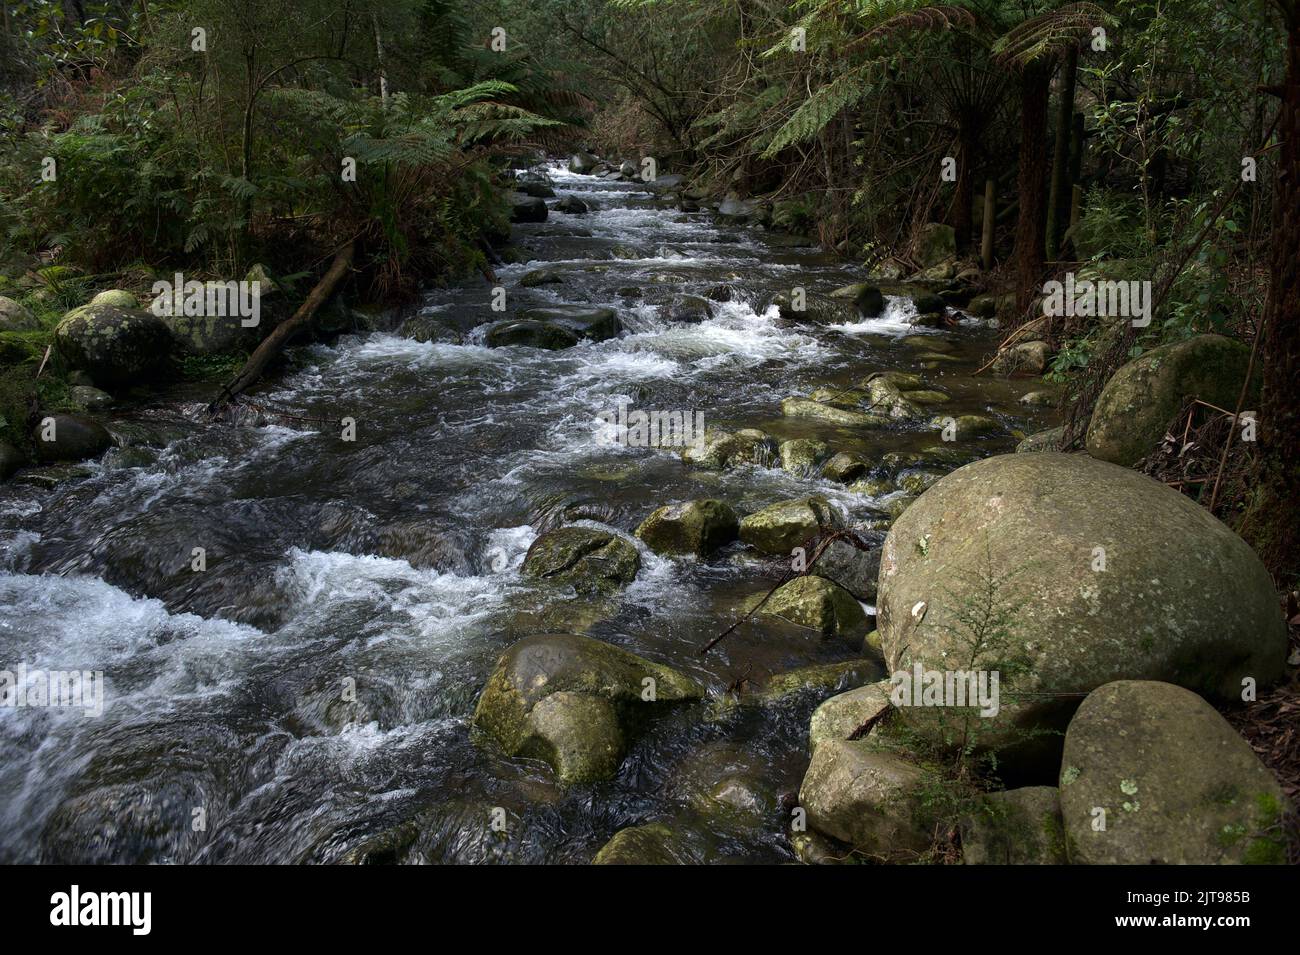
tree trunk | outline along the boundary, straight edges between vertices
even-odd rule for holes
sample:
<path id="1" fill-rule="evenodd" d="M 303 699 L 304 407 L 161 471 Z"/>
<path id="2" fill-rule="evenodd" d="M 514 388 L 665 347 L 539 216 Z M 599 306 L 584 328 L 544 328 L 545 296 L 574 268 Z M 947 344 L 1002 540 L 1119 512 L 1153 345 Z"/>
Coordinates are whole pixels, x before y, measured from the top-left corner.
<path id="1" fill-rule="evenodd" d="M 1296 502 L 1300 500 L 1300 49 L 1300 47 L 1300 18 L 1292 16 L 1290 20 L 1279 129 L 1280 142 L 1270 259 L 1271 278 L 1261 338 L 1263 389 L 1258 424 L 1259 447 L 1252 496 L 1239 529 L 1284 587 L 1293 585 L 1300 576 L 1300 523 L 1296 519 Z"/>
<path id="2" fill-rule="evenodd" d="M 984 271 L 990 271 L 993 266 L 994 234 L 995 220 L 995 184 L 993 179 L 987 179 L 985 185 L 985 189 L 982 226 L 981 259 Z"/>
<path id="3" fill-rule="evenodd" d="M 972 118 L 963 116 L 960 121 L 959 136 L 959 150 L 955 196 L 955 207 L 951 221 L 956 234 L 956 247 L 959 254 L 965 254 L 970 247 L 973 228 L 973 207 L 974 197 L 973 188 L 977 147 Z"/>
<path id="4" fill-rule="evenodd" d="M 216 414 L 228 403 L 254 383 L 274 356 L 280 352 L 297 332 L 309 322 L 316 312 L 328 299 L 338 284 L 350 270 L 354 254 L 354 243 L 350 242 L 337 251 L 329 269 L 294 314 L 274 329 L 252 353 L 235 379 L 224 387 L 208 408 L 209 414 Z"/>
<path id="5" fill-rule="evenodd" d="M 1016 308 L 1021 318 L 1027 311 L 1038 289 L 1044 271 L 1046 231 L 1046 180 L 1047 150 L 1046 137 L 1051 73 L 1049 65 L 1036 63 L 1025 67 L 1021 75 L 1021 104 L 1022 114 L 1018 172 L 1018 197 L 1019 209 L 1015 245 L 1017 266 L 1016 273 Z"/>
<path id="6" fill-rule="evenodd" d="M 1078 49 L 1072 46 L 1067 52 L 1062 68 L 1060 96 L 1056 125 L 1051 184 L 1049 200 L 1046 248 L 1047 258 L 1053 260 L 1058 258 L 1070 194 L 1067 181 L 1070 159 L 1070 148 L 1077 69 Z"/>

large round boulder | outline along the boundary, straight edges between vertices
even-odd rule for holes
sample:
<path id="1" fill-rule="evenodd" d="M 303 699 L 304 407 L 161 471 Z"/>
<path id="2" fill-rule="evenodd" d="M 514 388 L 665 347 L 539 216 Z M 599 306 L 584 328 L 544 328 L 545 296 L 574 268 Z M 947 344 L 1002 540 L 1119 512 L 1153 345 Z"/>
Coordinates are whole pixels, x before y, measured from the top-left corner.
<path id="1" fill-rule="evenodd" d="M 1156 679 L 1177 683 L 1221 699 L 1239 698 L 1244 677 L 1265 684 L 1281 676 L 1286 659 L 1286 631 L 1270 576 L 1250 548 L 1227 527 L 1189 499 L 1144 475 L 1081 455 L 1045 453 L 1000 455 L 959 468 L 931 487 L 896 520 L 884 544 L 879 584 L 878 627 L 890 671 L 951 673 L 976 670 L 999 674 L 1000 705 L 986 718 L 952 706 L 904 706 L 902 714 L 913 727 L 942 743 L 975 736 L 981 746 L 1032 757 L 1037 767 L 1059 752 L 1059 736 L 1082 695 L 1116 679 Z"/>
<path id="2" fill-rule="evenodd" d="M 85 371 L 98 386 L 109 388 L 131 385 L 156 376 L 167 367 L 172 347 L 171 336 L 165 322 L 148 312 L 105 305 L 87 305 L 67 312 L 55 329 L 55 348 L 69 369 Z"/>
<path id="3" fill-rule="evenodd" d="M 645 718 L 664 705 L 701 698 L 703 690 L 697 683 L 677 671 L 597 640 L 573 634 L 544 634 L 523 639 L 503 654 L 481 695 L 473 719 L 474 727 L 495 739 L 508 755 L 546 760 L 564 783 L 590 782 L 615 775 L 630 738 Z"/>
<path id="4" fill-rule="evenodd" d="M 1187 398 L 1194 397 L 1222 408 L 1236 408 L 1251 358 L 1249 347 L 1218 335 L 1201 335 L 1176 343 L 1155 348 L 1120 368 L 1107 383 L 1097 401 L 1087 432 L 1086 447 L 1092 457 L 1129 467 L 1153 451 Z"/>
<path id="5" fill-rule="evenodd" d="M 1284 813 L 1288 807 L 1281 786 L 1243 738 L 1205 700 L 1180 687 L 1161 682 L 1120 681 L 1098 688 L 1085 699 L 1068 728 L 1060 774 L 1060 796 L 1070 861 L 1077 864 L 1186 864 L 1281 863 L 1285 861 Z"/>

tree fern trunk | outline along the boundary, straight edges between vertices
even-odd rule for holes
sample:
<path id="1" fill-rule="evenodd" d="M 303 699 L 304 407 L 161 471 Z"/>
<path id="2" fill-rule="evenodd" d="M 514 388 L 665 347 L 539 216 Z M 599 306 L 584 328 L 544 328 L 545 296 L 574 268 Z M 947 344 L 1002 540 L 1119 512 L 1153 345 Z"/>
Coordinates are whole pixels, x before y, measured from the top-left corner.
<path id="1" fill-rule="evenodd" d="M 1278 129 L 1281 142 L 1273 213 L 1274 219 L 1270 257 L 1271 284 L 1266 306 L 1260 347 L 1263 358 L 1263 390 L 1259 419 L 1259 453 L 1253 482 L 1254 492 L 1239 529 L 1284 586 L 1292 586 L 1300 575 L 1300 521 L 1296 521 L 1296 504 L 1300 499 L 1300 59 L 1300 17 L 1290 16 L 1285 78 Z"/>
<path id="2" fill-rule="evenodd" d="M 1068 50 L 1062 69 L 1059 107 L 1057 113 L 1051 184 L 1048 212 L 1046 254 L 1049 259 L 1056 259 L 1060 251 L 1060 238 L 1064 231 L 1071 194 L 1067 180 L 1069 170 L 1071 133 L 1077 71 L 1078 51 L 1074 46 Z"/>
<path id="3" fill-rule="evenodd" d="M 1021 75 L 1021 141 L 1019 149 L 1018 193 L 1019 211 L 1015 244 L 1017 265 L 1016 290 L 1016 311 L 1022 314 L 1027 311 L 1042 279 L 1045 258 L 1046 218 L 1047 117 L 1050 93 L 1050 66 L 1038 62 L 1025 67 Z"/>

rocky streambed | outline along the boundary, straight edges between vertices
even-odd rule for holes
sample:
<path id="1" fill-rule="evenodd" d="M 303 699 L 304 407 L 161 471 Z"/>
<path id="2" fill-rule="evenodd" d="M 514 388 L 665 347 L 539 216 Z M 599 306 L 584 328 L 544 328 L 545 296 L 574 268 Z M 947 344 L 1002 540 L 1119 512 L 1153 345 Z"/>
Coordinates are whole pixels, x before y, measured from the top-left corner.
<path id="1" fill-rule="evenodd" d="M 0 652 L 32 668 L 102 670 L 107 687 L 102 717 L 48 708 L 0 709 L 0 860 L 11 862 L 679 862 L 929 858 L 937 826 L 964 822 L 970 861 L 1128 861 L 1173 844 L 1170 861 L 1269 861 L 1281 808 L 1276 783 L 1201 699 L 1171 683 L 1220 699 L 1280 675 L 1286 638 L 1264 571 L 1241 541 L 1190 502 L 1132 472 L 1079 455 L 1011 454 L 1024 436 L 1054 425 L 1039 378 L 975 376 L 999 336 L 951 279 L 873 283 L 804 240 L 755 228 L 759 209 L 738 201 L 710 210 L 677 179 L 646 183 L 579 164 L 526 174 L 515 202 L 517 261 L 496 267 L 504 298 L 480 281 L 437 292 L 403 325 L 303 350 L 293 371 L 257 396 L 263 415 L 242 426 L 204 423 L 198 396 L 177 391 L 109 415 L 113 447 L 70 480 L 19 479 L 0 488 Z M 999 717 L 977 724 L 978 749 L 1003 755 L 1008 809 L 951 803 L 944 752 L 971 723 L 947 710 L 888 715 L 887 673 L 914 667 L 1000 669 L 1010 681 Z M 1153 733 L 1160 771 L 1116 768 L 1149 756 L 1106 751 L 1106 722 L 1125 712 Z M 1193 714 L 1232 757 L 1188 765 L 1179 732 Z M 1082 843 L 1096 804 L 1112 809 L 1112 839 Z M 1195 821 L 1195 839 L 1174 839 L 1170 812 Z M 743 616 L 745 621 L 707 653 L 700 650 Z M 650 441 L 635 414 L 658 415 Z"/>

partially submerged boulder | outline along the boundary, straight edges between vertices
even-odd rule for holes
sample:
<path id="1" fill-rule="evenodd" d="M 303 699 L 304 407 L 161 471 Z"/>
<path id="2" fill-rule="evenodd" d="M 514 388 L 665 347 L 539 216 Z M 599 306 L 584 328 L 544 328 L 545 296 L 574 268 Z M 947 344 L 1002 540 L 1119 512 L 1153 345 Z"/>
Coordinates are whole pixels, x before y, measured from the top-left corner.
<path id="1" fill-rule="evenodd" d="M 844 427 L 869 428 L 877 428 L 889 422 L 885 416 L 861 411 L 846 409 L 808 398 L 790 397 L 781 402 L 782 413 L 788 417 L 813 419 L 832 425 Z"/>
<path id="2" fill-rule="evenodd" d="M 837 637 L 859 647 L 868 630 L 866 613 L 856 599 L 847 591 L 826 578 L 809 575 L 795 578 L 777 588 L 760 608 L 760 613 L 779 617 L 797 625 L 812 630 L 824 637 Z"/>
<path id="3" fill-rule="evenodd" d="M 866 732 L 873 723 L 883 718 L 892 705 L 890 701 L 891 684 L 889 680 L 881 680 L 852 689 L 829 698 L 814 711 L 809 724 L 809 751 L 815 751 L 820 744 L 826 741 L 846 741 Z"/>
<path id="4" fill-rule="evenodd" d="M 675 555 L 690 555 L 705 557 L 738 537 L 738 520 L 735 511 L 721 500 L 702 499 L 668 505 L 658 509 L 648 516 L 636 530 L 636 536 L 657 553 Z"/>
<path id="5" fill-rule="evenodd" d="M 519 193 L 511 193 L 508 197 L 510 208 L 510 219 L 512 223 L 536 223 L 545 222 L 550 214 L 544 199 Z"/>
<path id="6" fill-rule="evenodd" d="M 711 428 L 707 428 L 702 442 L 689 445 L 682 450 L 682 457 L 685 462 L 698 467 L 715 470 L 728 469 L 746 465 L 769 466 L 779 455 L 777 443 L 768 435 L 759 429 L 744 429 L 734 432 Z"/>
<path id="7" fill-rule="evenodd" d="M 1117 679 L 1162 679 L 1224 699 L 1239 697 L 1244 677 L 1265 684 L 1282 676 L 1286 653 L 1286 631 L 1270 576 L 1248 545 L 1198 504 L 1144 475 L 1084 456 L 1043 453 L 992 456 L 952 472 L 927 491 L 895 521 L 883 548 L 877 624 L 890 670 L 952 671 L 956 668 L 1001 672 L 1001 704 L 994 716 L 980 717 L 955 706 L 904 707 L 901 713 L 915 729 L 941 744 L 971 730 L 988 748 L 1033 759 L 1039 769 L 1059 751 L 1059 737 L 1080 695 Z M 981 607 L 982 628 L 972 624 L 972 607 Z"/>
<path id="8" fill-rule="evenodd" d="M 815 496 L 778 502 L 744 517 L 739 523 L 739 536 L 742 541 L 769 556 L 789 557 L 795 547 L 806 545 L 820 530 L 837 528 L 840 523 L 839 515 L 825 498 Z"/>
<path id="9" fill-rule="evenodd" d="M 1041 375 L 1046 371 L 1053 354 L 1051 346 L 1043 341 L 1028 341 L 1012 345 L 999 352 L 992 365 L 992 369 L 996 374 L 1007 376 L 1016 374 Z"/>
<path id="10" fill-rule="evenodd" d="M 819 464 L 830 456 L 830 447 L 825 442 L 814 439 L 798 438 L 782 442 L 779 447 L 779 452 L 782 468 L 790 473 L 802 476 L 808 476 L 815 472 Z"/>
<path id="11" fill-rule="evenodd" d="M 566 583 L 583 593 L 609 592 L 632 581 L 640 567 L 640 555 L 634 545 L 613 532 L 579 526 L 557 528 L 539 536 L 528 549 L 521 571 L 526 576 Z"/>
<path id="12" fill-rule="evenodd" d="M 1280 864 L 1286 861 L 1283 815 L 1288 806 L 1280 785 L 1247 743 L 1209 704 L 1188 690 L 1163 682 L 1117 681 L 1096 689 L 1082 702 L 1067 731 L 1061 768 L 1060 793 L 1070 861 L 1077 864 Z"/>
<path id="13" fill-rule="evenodd" d="M 98 421 L 81 415 L 65 414 L 54 414 L 43 417 L 36 425 L 33 442 L 38 460 L 45 462 L 68 461 L 79 461 L 98 457 L 112 445 L 112 439 L 109 433 Z"/>
<path id="14" fill-rule="evenodd" d="M 1155 348 L 1120 368 L 1109 380 L 1097 400 L 1087 433 L 1087 451 L 1095 458 L 1128 467 L 1152 452 L 1163 437 L 1167 427 L 1189 396 L 1231 410 L 1237 405 L 1250 361 L 1249 347 L 1218 335 L 1199 335 L 1181 342 Z M 1258 388 L 1253 386 L 1247 401 L 1258 395 Z"/>
<path id="15" fill-rule="evenodd" d="M 503 653 L 480 697 L 473 718 L 474 727 L 495 739 L 509 755 L 548 761 L 564 784 L 595 781 L 612 777 L 620 766 L 630 737 L 644 720 L 666 705 L 701 698 L 704 690 L 694 681 L 675 670 L 595 639 L 571 634 L 545 634 L 525 638 Z"/>

